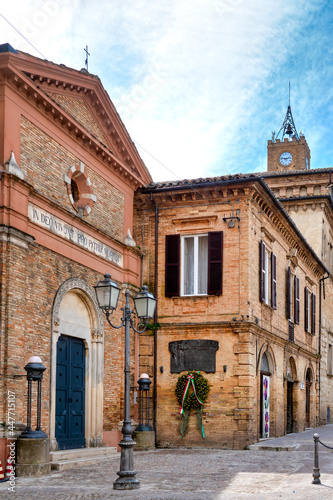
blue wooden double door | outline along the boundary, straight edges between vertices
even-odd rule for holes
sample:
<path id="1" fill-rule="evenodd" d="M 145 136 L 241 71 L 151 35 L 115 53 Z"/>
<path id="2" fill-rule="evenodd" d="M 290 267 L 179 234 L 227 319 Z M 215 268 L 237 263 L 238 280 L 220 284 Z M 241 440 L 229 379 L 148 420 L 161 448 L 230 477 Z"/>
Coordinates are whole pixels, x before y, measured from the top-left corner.
<path id="1" fill-rule="evenodd" d="M 68 449 L 81 448 L 85 447 L 85 348 L 84 343 L 81 339 L 64 335 L 60 335 L 57 344 L 56 390 L 56 423 L 55 435 L 58 445 L 59 450 Z"/>

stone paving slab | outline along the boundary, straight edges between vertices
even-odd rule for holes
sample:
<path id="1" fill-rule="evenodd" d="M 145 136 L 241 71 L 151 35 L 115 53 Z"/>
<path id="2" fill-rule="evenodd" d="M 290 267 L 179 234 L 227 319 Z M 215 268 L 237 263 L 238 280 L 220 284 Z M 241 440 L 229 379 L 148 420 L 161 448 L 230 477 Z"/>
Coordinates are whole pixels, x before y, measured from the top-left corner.
<path id="1" fill-rule="evenodd" d="M 314 442 L 313 437 L 314 433 L 318 434 L 322 442 L 329 446 L 333 447 L 333 424 L 309 429 L 302 432 L 289 434 L 276 438 L 261 440 L 259 442 L 249 446 L 249 449 L 255 451 L 263 450 L 267 449 L 279 451 L 312 451 L 314 448 Z M 318 449 L 322 449 L 321 444 Z"/>
<path id="2" fill-rule="evenodd" d="M 49 500 L 102 500 L 106 499 L 151 500 L 243 500 L 290 500 L 333 500 L 333 452 L 319 446 L 319 463 L 322 485 L 312 485 L 312 479 L 314 454 L 313 449 L 313 435 L 316 431 L 324 443 L 333 446 L 333 424 L 323 427 L 260 442 L 267 444 L 266 451 L 193 449 L 162 449 L 145 452 L 134 452 L 134 460 L 138 479 L 141 484 L 140 490 L 120 491 L 113 490 L 113 482 L 118 476 L 120 454 L 101 459 L 98 465 L 82 465 L 72 469 L 53 473 L 47 477 L 37 478 L 17 478 L 15 484 L 15 492 L 9 491 L 10 483 L 0 483 L 0 499 Z M 275 448 L 284 447 L 296 447 L 298 451 L 271 451 L 268 446 Z"/>
<path id="3" fill-rule="evenodd" d="M 125 491 L 112 490 L 113 481 L 118 477 L 116 473 L 119 468 L 119 456 L 103 459 L 98 467 L 84 466 L 69 470 L 53 473 L 49 476 L 41 478 L 20 478 L 16 480 L 15 493 L 7 490 L 9 483 L 0 483 L 0 499 L 79 500 L 125 499 L 150 500 L 197 500 L 254 499 L 259 500 L 294 499 L 311 500 L 309 499 L 333 500 L 333 458 L 330 452 L 320 452 L 320 464 L 322 485 L 312 485 L 313 453 L 305 451 L 296 452 L 249 451 L 182 449 L 173 450 L 169 449 L 146 452 L 135 452 L 135 465 L 141 486 L 139 490 Z"/>

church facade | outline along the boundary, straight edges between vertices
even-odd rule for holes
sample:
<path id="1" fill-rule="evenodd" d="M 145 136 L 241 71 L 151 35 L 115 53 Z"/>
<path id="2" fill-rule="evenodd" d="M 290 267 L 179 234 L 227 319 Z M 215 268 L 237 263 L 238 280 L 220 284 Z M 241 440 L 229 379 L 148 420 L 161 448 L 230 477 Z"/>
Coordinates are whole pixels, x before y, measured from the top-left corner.
<path id="1" fill-rule="evenodd" d="M 8 424 L 9 396 L 16 429 L 23 428 L 27 420 L 27 388 L 25 366 L 31 356 L 39 356 L 45 367 L 42 397 L 42 429 L 49 435 L 52 450 L 117 444 L 120 436 L 119 426 L 123 413 L 123 370 L 124 336 L 121 330 L 112 330 L 104 320 L 96 302 L 94 287 L 106 272 L 122 287 L 136 293 L 140 286 L 140 254 L 130 234 L 133 230 L 133 202 L 135 189 L 152 181 L 150 176 L 99 79 L 84 70 L 78 71 L 38 59 L 4 44 L 0 46 L 0 244 L 1 293 L 0 388 L 1 397 L 0 421 Z M 121 312 L 117 312 L 114 322 L 119 321 Z M 137 365 L 132 375 L 138 378 Z"/>

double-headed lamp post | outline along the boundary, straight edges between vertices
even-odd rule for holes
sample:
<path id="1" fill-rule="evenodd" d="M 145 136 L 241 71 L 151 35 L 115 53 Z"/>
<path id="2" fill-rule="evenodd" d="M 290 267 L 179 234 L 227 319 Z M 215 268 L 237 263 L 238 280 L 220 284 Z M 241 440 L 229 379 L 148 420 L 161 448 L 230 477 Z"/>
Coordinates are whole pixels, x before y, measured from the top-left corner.
<path id="1" fill-rule="evenodd" d="M 134 311 L 130 309 L 129 298 L 130 290 L 125 290 L 125 307 L 122 307 L 123 315 L 120 326 L 116 326 L 111 323 L 110 317 L 117 306 L 120 292 L 120 288 L 111 280 L 110 274 L 105 274 L 104 279 L 95 286 L 96 295 L 99 306 L 105 314 L 107 320 L 111 327 L 118 329 L 125 325 L 125 337 L 124 400 L 124 418 L 122 430 L 123 437 L 119 444 L 121 448 L 120 471 L 117 473 L 118 477 L 113 484 L 113 488 L 118 490 L 131 489 L 135 489 L 140 487 L 140 483 L 136 478 L 136 472 L 134 468 L 133 448 L 135 444 L 132 438 L 132 429 L 130 415 L 130 327 L 137 333 L 143 333 L 146 329 L 148 320 L 154 317 L 156 305 L 156 299 L 148 291 L 147 287 L 143 286 L 142 290 L 133 298 L 137 316 L 143 324 L 143 328 L 139 330 L 135 328 L 132 316 Z"/>

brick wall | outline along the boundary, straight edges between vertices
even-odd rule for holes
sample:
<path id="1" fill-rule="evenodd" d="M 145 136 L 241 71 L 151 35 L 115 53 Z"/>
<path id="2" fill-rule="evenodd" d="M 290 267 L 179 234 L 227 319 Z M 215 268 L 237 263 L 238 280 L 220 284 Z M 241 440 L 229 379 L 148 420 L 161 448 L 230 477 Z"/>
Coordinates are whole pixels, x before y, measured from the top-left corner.
<path id="1" fill-rule="evenodd" d="M 75 97 L 61 94 L 54 92 L 46 91 L 47 95 L 51 97 L 58 104 L 70 114 L 81 124 L 93 135 L 100 140 L 103 144 L 107 144 L 107 141 L 104 135 L 96 121 L 91 113 L 82 97 Z"/>
<path id="2" fill-rule="evenodd" d="M 81 159 L 73 155 L 65 148 L 24 117 L 22 117 L 21 132 L 21 168 L 26 174 L 26 179 L 40 193 L 48 199 L 59 204 L 69 212 L 76 213 L 70 201 L 64 179 L 72 165 L 80 165 Z M 123 241 L 124 233 L 124 194 L 109 183 L 96 171 L 98 165 L 85 165 L 85 175 L 91 179 L 93 193 L 97 199 L 90 214 L 85 216 L 85 220 L 105 233 Z"/>
<path id="3" fill-rule="evenodd" d="M 80 278 L 93 287 L 102 276 L 99 274 L 36 244 L 27 244 L 28 249 L 20 245 L 1 242 L 1 288 L 2 292 L 1 311 L 2 334 L 1 339 L 1 364 L 4 368 L 5 377 L 1 379 L 1 407 L 0 421 L 7 421 L 6 398 L 9 389 L 16 394 L 15 422 L 26 423 L 26 398 L 27 390 L 26 373 L 23 368 L 32 355 L 40 356 L 46 369 L 44 373 L 42 403 L 42 427 L 49 434 L 50 384 L 51 335 L 51 323 L 53 302 L 58 289 L 63 282 L 70 278 Z M 122 416 L 124 336 L 121 331 L 112 329 L 104 322 L 105 331 L 104 344 L 104 428 L 108 430 L 116 428 Z M 114 323 L 120 323 L 120 312 L 116 312 Z"/>

